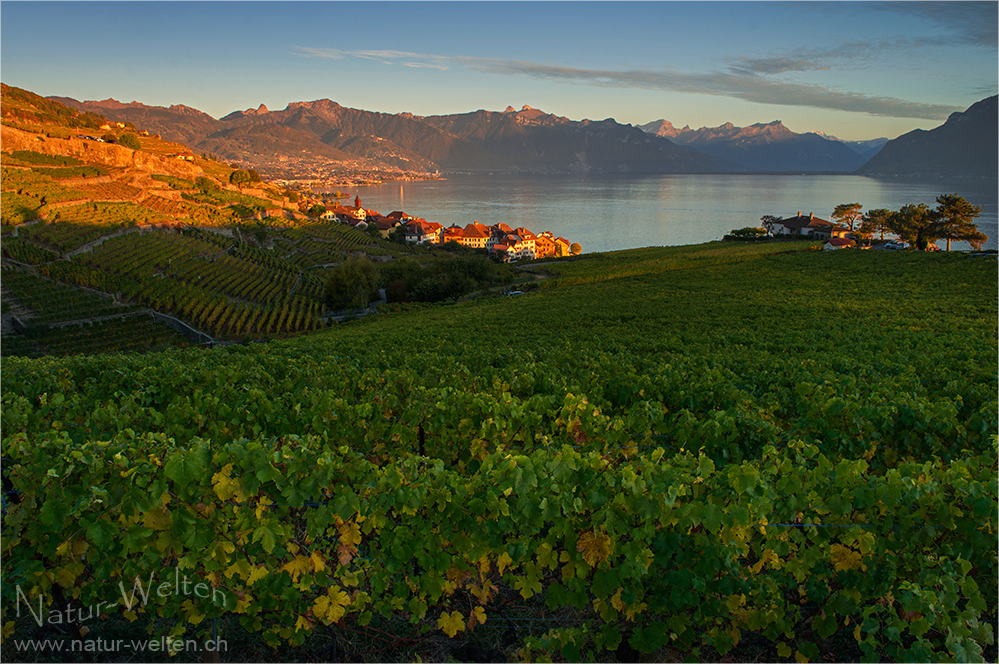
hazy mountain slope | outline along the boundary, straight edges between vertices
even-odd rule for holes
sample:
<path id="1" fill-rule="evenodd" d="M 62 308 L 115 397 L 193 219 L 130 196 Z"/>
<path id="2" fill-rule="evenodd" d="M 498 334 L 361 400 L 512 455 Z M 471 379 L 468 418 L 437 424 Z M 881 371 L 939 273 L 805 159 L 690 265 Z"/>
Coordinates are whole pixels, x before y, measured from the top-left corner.
<path id="1" fill-rule="evenodd" d="M 525 106 L 519 113 L 509 107 L 503 112 L 478 111 L 466 114 L 425 117 L 424 122 L 469 140 L 490 154 L 502 157 L 522 170 L 560 172 L 705 172 L 720 169 L 717 160 L 646 134 L 637 128 L 620 124 L 613 120 L 576 122 Z"/>
<path id="2" fill-rule="evenodd" d="M 997 126 L 999 122 L 996 95 L 973 104 L 965 112 L 952 114 L 944 124 L 929 131 L 915 130 L 888 142 L 879 153 L 857 170 L 858 174 L 881 176 L 967 176 L 996 178 L 999 173 L 999 150 L 997 146 Z"/>
<path id="3" fill-rule="evenodd" d="M 852 172 L 867 158 L 840 142 L 812 133 L 800 134 L 790 131 L 779 120 L 766 124 L 755 124 L 748 127 L 738 127 L 730 123 L 716 127 L 693 130 L 688 126 L 679 130 L 666 120 L 660 120 L 640 126 L 644 131 L 730 162 L 739 168 L 750 171 L 833 172 Z"/>
<path id="4" fill-rule="evenodd" d="M 218 120 L 198 110 L 182 105 L 176 105 L 168 107 L 148 106 L 137 102 L 123 103 L 113 99 L 98 101 L 80 101 L 65 97 L 49 97 L 51 99 L 80 110 L 100 114 L 114 121 L 129 122 L 154 134 L 159 134 L 166 140 L 182 143 L 195 150 L 196 144 L 206 136 L 218 130 L 222 125 Z"/>

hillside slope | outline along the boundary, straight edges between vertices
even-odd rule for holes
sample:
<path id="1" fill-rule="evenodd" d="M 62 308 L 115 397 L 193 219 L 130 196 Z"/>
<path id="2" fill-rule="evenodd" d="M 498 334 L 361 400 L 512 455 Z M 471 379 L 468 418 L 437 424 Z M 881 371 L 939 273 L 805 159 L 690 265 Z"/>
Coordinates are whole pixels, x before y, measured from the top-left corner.
<path id="1" fill-rule="evenodd" d="M 877 176 L 964 176 L 996 179 L 999 174 L 999 112 L 996 95 L 974 104 L 962 113 L 953 113 L 943 125 L 928 131 L 917 129 L 888 142 L 881 151 L 856 171 L 858 174 Z"/>

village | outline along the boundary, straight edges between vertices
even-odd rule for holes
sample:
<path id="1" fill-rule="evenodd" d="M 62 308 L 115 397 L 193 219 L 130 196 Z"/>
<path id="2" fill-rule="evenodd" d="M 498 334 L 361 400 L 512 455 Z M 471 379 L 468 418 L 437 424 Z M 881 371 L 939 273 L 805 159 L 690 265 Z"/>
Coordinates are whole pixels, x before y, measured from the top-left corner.
<path id="1" fill-rule="evenodd" d="M 375 228 L 381 237 L 413 244 L 446 245 L 450 243 L 474 249 L 485 249 L 491 257 L 504 262 L 511 262 L 578 255 L 582 250 L 580 245 L 547 231 L 537 234 L 523 227 L 513 228 L 504 223 L 487 226 L 477 221 L 468 224 L 463 228 L 456 225 L 445 227 L 441 224 L 410 215 L 402 211 L 395 211 L 385 216 L 374 210 L 368 210 L 362 207 L 360 197 L 356 194 L 353 205 L 345 206 L 338 202 L 318 215 L 322 220 L 347 224 L 360 230 L 371 231 Z M 314 206 L 307 209 L 315 210 Z"/>

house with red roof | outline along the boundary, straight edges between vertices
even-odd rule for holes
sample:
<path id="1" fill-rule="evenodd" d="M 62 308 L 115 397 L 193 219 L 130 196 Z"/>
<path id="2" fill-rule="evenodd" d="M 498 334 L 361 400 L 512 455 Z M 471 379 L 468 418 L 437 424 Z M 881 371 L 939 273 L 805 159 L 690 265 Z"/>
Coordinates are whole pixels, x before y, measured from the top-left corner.
<path id="1" fill-rule="evenodd" d="M 773 227 L 773 235 L 778 236 L 793 236 L 820 239 L 826 239 L 830 237 L 835 226 L 832 222 L 816 217 L 811 213 L 806 216 L 799 211 L 796 216 L 776 221 Z"/>
<path id="2" fill-rule="evenodd" d="M 418 218 L 405 224 L 405 238 L 407 242 L 420 243 L 437 243 L 440 232 L 443 228 L 441 224 L 434 222 L 429 222 L 423 219 Z"/>
<path id="3" fill-rule="evenodd" d="M 843 237 L 830 237 L 823 245 L 823 250 L 825 251 L 836 250 L 855 247 L 856 243 L 854 240 Z"/>
<path id="4" fill-rule="evenodd" d="M 492 236 L 489 228 L 477 221 L 466 226 L 463 230 L 462 239 L 458 241 L 463 245 L 475 248 L 487 248 L 487 242 Z"/>
<path id="5" fill-rule="evenodd" d="M 551 233 L 543 233 L 535 237 L 535 258 L 546 258 L 555 256 L 556 247 L 554 239 Z"/>

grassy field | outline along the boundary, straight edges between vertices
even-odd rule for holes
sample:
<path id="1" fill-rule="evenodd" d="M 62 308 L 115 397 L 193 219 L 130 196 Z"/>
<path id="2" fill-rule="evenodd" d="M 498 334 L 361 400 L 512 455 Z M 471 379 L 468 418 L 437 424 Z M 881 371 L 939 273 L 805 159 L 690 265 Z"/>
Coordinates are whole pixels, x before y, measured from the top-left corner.
<path id="1" fill-rule="evenodd" d="M 677 661 L 686 658 L 740 661 L 919 661 L 996 659 L 996 259 L 955 254 L 811 251 L 808 244 L 714 245 L 612 252 L 547 267 L 543 287 L 520 296 L 487 298 L 368 319 L 294 339 L 208 350 L 2 361 L 4 451 L 22 500 L 5 515 L 4 564 L 5 660 L 26 661 L 11 639 L 47 633 L 28 618 L 12 619 L 13 583 L 27 583 L 49 595 L 56 580 L 83 606 L 107 599 L 107 579 L 132 579 L 175 568 L 232 596 L 217 602 L 179 595 L 156 599 L 134 616 L 115 606 L 106 622 L 88 622 L 90 634 L 219 635 L 231 641 L 229 659 Z"/>

